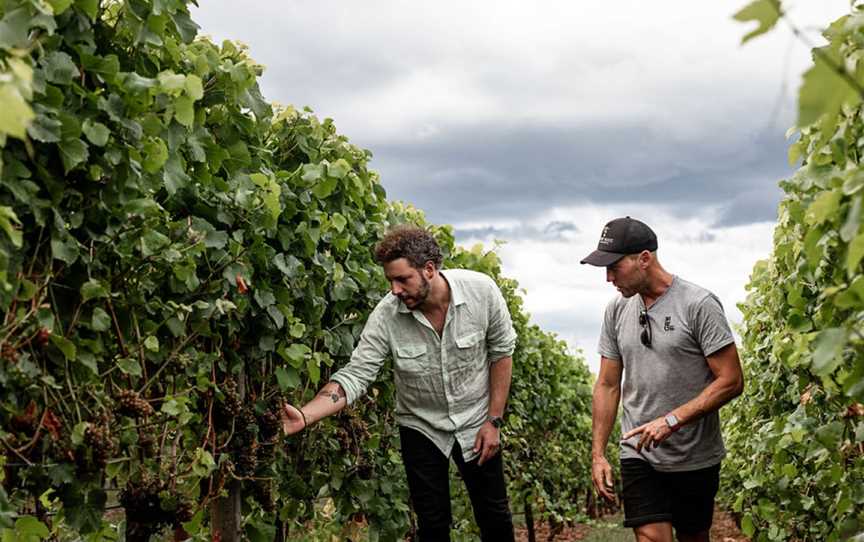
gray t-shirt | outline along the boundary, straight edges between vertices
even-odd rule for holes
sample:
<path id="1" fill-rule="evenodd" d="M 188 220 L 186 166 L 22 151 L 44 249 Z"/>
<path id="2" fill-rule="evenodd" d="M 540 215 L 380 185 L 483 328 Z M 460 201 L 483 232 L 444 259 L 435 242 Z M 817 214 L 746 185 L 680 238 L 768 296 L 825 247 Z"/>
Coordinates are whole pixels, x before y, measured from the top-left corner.
<path id="1" fill-rule="evenodd" d="M 663 416 L 699 395 L 715 379 L 705 358 L 735 341 L 718 298 L 707 290 L 675 276 L 671 285 L 647 311 L 652 333 L 652 347 L 644 346 L 639 338 L 643 329 L 639 322 L 639 314 L 645 307 L 642 297 L 638 294 L 628 298 L 619 296 L 610 302 L 605 313 L 599 346 L 600 356 L 623 362 L 622 404 L 623 408 L 622 433 Z M 647 460 L 655 469 L 663 471 L 690 471 L 718 464 L 725 454 L 718 413 L 715 411 L 694 422 L 681 427 L 657 448 L 637 453 L 638 434 L 621 444 L 621 459 L 632 458 Z"/>

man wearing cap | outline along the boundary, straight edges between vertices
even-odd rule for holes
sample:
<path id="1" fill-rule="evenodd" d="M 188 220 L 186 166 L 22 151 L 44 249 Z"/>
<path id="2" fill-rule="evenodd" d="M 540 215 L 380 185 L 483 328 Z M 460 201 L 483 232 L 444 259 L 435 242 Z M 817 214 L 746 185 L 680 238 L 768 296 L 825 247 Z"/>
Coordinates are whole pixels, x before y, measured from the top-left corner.
<path id="1" fill-rule="evenodd" d="M 645 224 L 629 217 L 614 219 L 604 226 L 597 249 L 580 262 L 606 268 L 606 278 L 620 293 L 606 308 L 599 344 L 601 365 L 593 396 L 592 477 L 596 490 L 604 497 L 614 501 L 612 470 L 605 454 L 620 400 L 623 404 L 622 437 L 620 451 L 625 527 L 632 527 L 639 542 L 672 542 L 674 532 L 680 542 L 708 541 L 721 460 L 725 454 L 717 409 L 743 392 L 743 375 L 734 340 L 719 299 L 707 290 L 667 272 L 658 262 L 656 234 Z"/>

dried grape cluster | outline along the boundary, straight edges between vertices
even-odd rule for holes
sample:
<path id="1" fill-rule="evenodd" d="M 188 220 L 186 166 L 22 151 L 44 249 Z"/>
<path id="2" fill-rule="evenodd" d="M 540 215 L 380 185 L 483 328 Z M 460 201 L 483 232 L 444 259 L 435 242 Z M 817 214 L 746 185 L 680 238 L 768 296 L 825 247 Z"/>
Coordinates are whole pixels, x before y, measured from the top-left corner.
<path id="1" fill-rule="evenodd" d="M 76 449 L 71 440 L 68 434 L 63 434 L 57 441 L 53 442 L 51 449 L 51 457 L 58 462 L 72 462 L 76 461 Z"/>
<path id="2" fill-rule="evenodd" d="M 274 442 L 264 442 L 258 444 L 257 455 L 259 466 L 263 468 L 273 463 L 274 459 L 275 459 L 276 447 Z"/>
<path id="3" fill-rule="evenodd" d="M 134 390 L 128 390 L 124 389 L 119 391 L 116 396 L 115 411 L 117 414 L 135 418 L 141 418 L 149 416 L 153 414 L 154 410 L 152 406 Z"/>
<path id="4" fill-rule="evenodd" d="M 258 434 L 258 426 L 256 417 L 251 406 L 244 406 L 235 418 L 234 437 L 239 444 L 248 444 L 256 441 Z"/>
<path id="5" fill-rule="evenodd" d="M 112 438 L 107 424 L 90 424 L 86 429 L 84 435 L 84 442 L 91 453 L 93 465 L 98 468 L 104 468 L 107 462 L 113 455 L 116 449 L 116 444 Z M 76 454 L 76 460 L 80 462 L 82 458 L 82 454 Z"/>
<path id="6" fill-rule="evenodd" d="M 184 500 L 176 501 L 167 483 L 153 475 L 145 473 L 139 481 L 130 480 L 119 496 L 120 504 L 124 507 L 127 521 L 141 534 L 148 536 L 157 533 L 160 528 L 167 526 L 179 527 L 182 523 L 187 522 L 193 517 L 193 504 Z"/>
<path id="7" fill-rule="evenodd" d="M 238 476 L 245 477 L 253 477 L 258 466 L 258 455 L 257 457 L 258 446 L 258 442 L 253 442 L 247 446 L 235 448 L 235 472 Z"/>
<path id="8" fill-rule="evenodd" d="M 236 381 L 230 378 L 225 380 L 220 388 L 222 392 L 223 397 L 222 401 L 217 404 L 217 423 L 223 427 L 231 425 L 231 420 L 238 416 L 243 409 L 243 403 L 239 396 Z"/>
<path id="9" fill-rule="evenodd" d="M 139 429 L 138 438 L 138 446 L 143 450 L 146 455 L 153 455 L 156 453 L 157 443 L 156 435 L 152 432 Z"/>
<path id="10" fill-rule="evenodd" d="M 273 491 L 273 484 L 271 480 L 267 479 L 260 479 L 254 481 L 251 485 L 253 498 L 259 503 L 264 511 L 269 512 L 275 511 L 275 501 Z"/>
<path id="11" fill-rule="evenodd" d="M 251 406 L 245 405 L 235 419 L 234 436 L 234 453 L 235 471 L 238 476 L 246 477 L 253 476 L 258 466 L 258 427 L 256 418 L 253 410 Z"/>
<path id="12" fill-rule="evenodd" d="M 8 342 L 4 342 L 0 348 L 0 358 L 1 358 L 12 363 L 17 363 L 19 354 L 12 344 Z"/>
<path id="13" fill-rule="evenodd" d="M 281 423 L 279 417 L 276 412 L 269 410 L 259 416 L 258 419 L 259 430 L 262 441 L 269 441 L 279 436 L 281 429 Z"/>
<path id="14" fill-rule="evenodd" d="M 140 481 L 129 481 L 126 486 L 120 493 L 119 497 L 120 503 L 125 509 L 127 520 L 131 522 L 146 524 L 170 523 L 171 519 L 166 512 L 161 509 L 159 494 L 164 488 L 162 481 L 157 478 L 148 476 L 145 474 Z"/>

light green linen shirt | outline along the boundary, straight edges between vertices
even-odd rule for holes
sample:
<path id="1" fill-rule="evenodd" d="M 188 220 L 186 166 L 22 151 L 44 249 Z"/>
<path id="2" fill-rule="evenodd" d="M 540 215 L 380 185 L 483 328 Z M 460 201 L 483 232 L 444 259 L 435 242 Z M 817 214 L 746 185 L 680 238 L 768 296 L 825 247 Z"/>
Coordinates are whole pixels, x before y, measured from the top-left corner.
<path id="1" fill-rule="evenodd" d="M 365 393 L 370 383 L 375 380 L 386 358 L 393 355 L 396 390 L 396 421 L 400 425 L 421 431 L 449 458 L 454 442 L 458 441 L 465 461 L 471 461 L 478 455 L 473 450 L 476 434 L 488 417 L 491 364 L 512 355 L 517 337 L 504 298 L 494 281 L 484 274 L 467 270 L 441 270 L 450 287 L 451 297 L 442 334 L 438 335 L 421 311 L 411 311 L 395 296 L 389 293 L 380 301 L 370 316 L 349 362 L 332 376 L 331 380 L 342 385 L 349 405 Z"/>

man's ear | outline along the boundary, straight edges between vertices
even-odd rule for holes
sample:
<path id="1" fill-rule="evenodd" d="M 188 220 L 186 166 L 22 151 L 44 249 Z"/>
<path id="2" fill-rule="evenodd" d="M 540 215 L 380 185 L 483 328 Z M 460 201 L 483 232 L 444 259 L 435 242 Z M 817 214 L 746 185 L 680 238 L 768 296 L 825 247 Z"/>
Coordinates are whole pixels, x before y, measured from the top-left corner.
<path id="1" fill-rule="evenodd" d="M 640 268 L 644 269 L 648 267 L 651 263 L 653 256 L 651 252 L 647 250 L 643 250 L 639 255 L 638 259 Z"/>
<path id="2" fill-rule="evenodd" d="M 438 271 L 436 265 L 430 260 L 425 263 L 423 270 L 424 276 L 427 280 L 431 280 L 435 275 Z"/>

